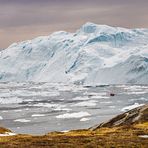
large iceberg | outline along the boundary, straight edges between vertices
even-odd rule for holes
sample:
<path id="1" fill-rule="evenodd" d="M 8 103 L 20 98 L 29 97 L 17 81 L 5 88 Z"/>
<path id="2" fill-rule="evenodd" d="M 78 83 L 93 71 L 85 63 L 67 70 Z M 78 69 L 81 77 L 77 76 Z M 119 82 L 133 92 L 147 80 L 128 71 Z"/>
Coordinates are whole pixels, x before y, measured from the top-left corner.
<path id="1" fill-rule="evenodd" d="M 47 82 L 75 83 L 80 84 L 125 84 L 129 83 L 134 84 L 148 84 L 148 29 L 128 29 L 103 25 L 99 25 L 91 23 L 86 23 L 78 30 L 74 33 L 70 33 L 62 31 L 53 33 L 49 36 L 45 36 L 36 38 L 35 39 L 12 44 L 7 49 L 0 51 L 0 82 L 13 81 L 21 82 L 24 81 Z"/>

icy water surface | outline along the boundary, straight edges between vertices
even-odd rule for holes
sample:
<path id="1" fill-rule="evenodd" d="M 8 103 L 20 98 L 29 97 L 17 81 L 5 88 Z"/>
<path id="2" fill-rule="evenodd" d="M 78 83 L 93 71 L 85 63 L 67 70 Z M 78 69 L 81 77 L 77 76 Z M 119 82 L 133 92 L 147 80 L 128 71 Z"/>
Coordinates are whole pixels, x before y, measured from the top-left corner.
<path id="1" fill-rule="evenodd" d="M 87 128 L 107 120 L 118 114 L 138 106 L 148 103 L 148 85 L 123 85 L 101 86 L 93 87 L 73 85 L 56 84 L 46 83 L 0 83 L 0 125 L 8 128 L 12 130 L 17 133 L 42 134 L 52 131 L 65 131 L 75 129 Z M 115 93 L 116 95 L 112 97 L 108 94 Z"/>

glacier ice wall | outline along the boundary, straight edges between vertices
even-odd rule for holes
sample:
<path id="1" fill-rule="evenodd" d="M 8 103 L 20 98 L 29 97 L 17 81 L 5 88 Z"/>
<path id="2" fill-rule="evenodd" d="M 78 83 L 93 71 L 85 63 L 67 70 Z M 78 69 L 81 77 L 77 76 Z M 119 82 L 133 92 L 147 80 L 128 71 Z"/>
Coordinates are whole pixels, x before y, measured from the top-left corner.
<path id="1" fill-rule="evenodd" d="M 128 83 L 141 84 L 148 84 L 148 29 L 128 29 L 103 25 L 99 25 L 91 23 L 86 23 L 78 30 L 74 33 L 70 33 L 62 31 L 53 33 L 49 36 L 45 36 L 36 38 L 35 39 L 12 44 L 7 49 L 0 51 L 0 82 L 13 81 L 21 82 L 24 81 L 47 82 L 54 82 L 86 84 L 124 84 Z"/>

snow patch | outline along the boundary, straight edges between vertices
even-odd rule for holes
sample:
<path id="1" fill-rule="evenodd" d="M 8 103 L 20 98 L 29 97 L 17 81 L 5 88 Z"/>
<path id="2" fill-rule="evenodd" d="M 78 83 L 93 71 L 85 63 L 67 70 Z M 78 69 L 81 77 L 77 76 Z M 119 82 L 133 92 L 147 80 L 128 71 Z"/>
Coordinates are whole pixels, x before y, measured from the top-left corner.
<path id="1" fill-rule="evenodd" d="M 140 135 L 137 137 L 144 138 L 148 138 L 148 135 Z"/>
<path id="2" fill-rule="evenodd" d="M 0 137 L 13 136 L 18 135 L 16 133 L 6 132 L 4 134 L 0 134 Z"/>

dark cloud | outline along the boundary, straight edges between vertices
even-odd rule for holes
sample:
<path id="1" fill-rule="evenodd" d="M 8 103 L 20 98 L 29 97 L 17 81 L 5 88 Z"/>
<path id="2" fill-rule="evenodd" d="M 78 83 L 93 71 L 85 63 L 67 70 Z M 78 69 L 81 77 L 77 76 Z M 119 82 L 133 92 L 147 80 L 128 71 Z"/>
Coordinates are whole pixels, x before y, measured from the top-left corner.
<path id="1" fill-rule="evenodd" d="M 118 26 L 131 28 L 136 27 L 143 27 L 147 28 L 148 26 L 147 8 L 148 4 L 148 0 L 0 0 L 0 48 L 7 47 L 10 43 L 35 37 L 41 35 L 47 35 L 52 32 L 59 30 L 74 31 L 78 28 L 83 24 L 88 21 L 100 24 L 106 24 L 114 26 Z"/>

